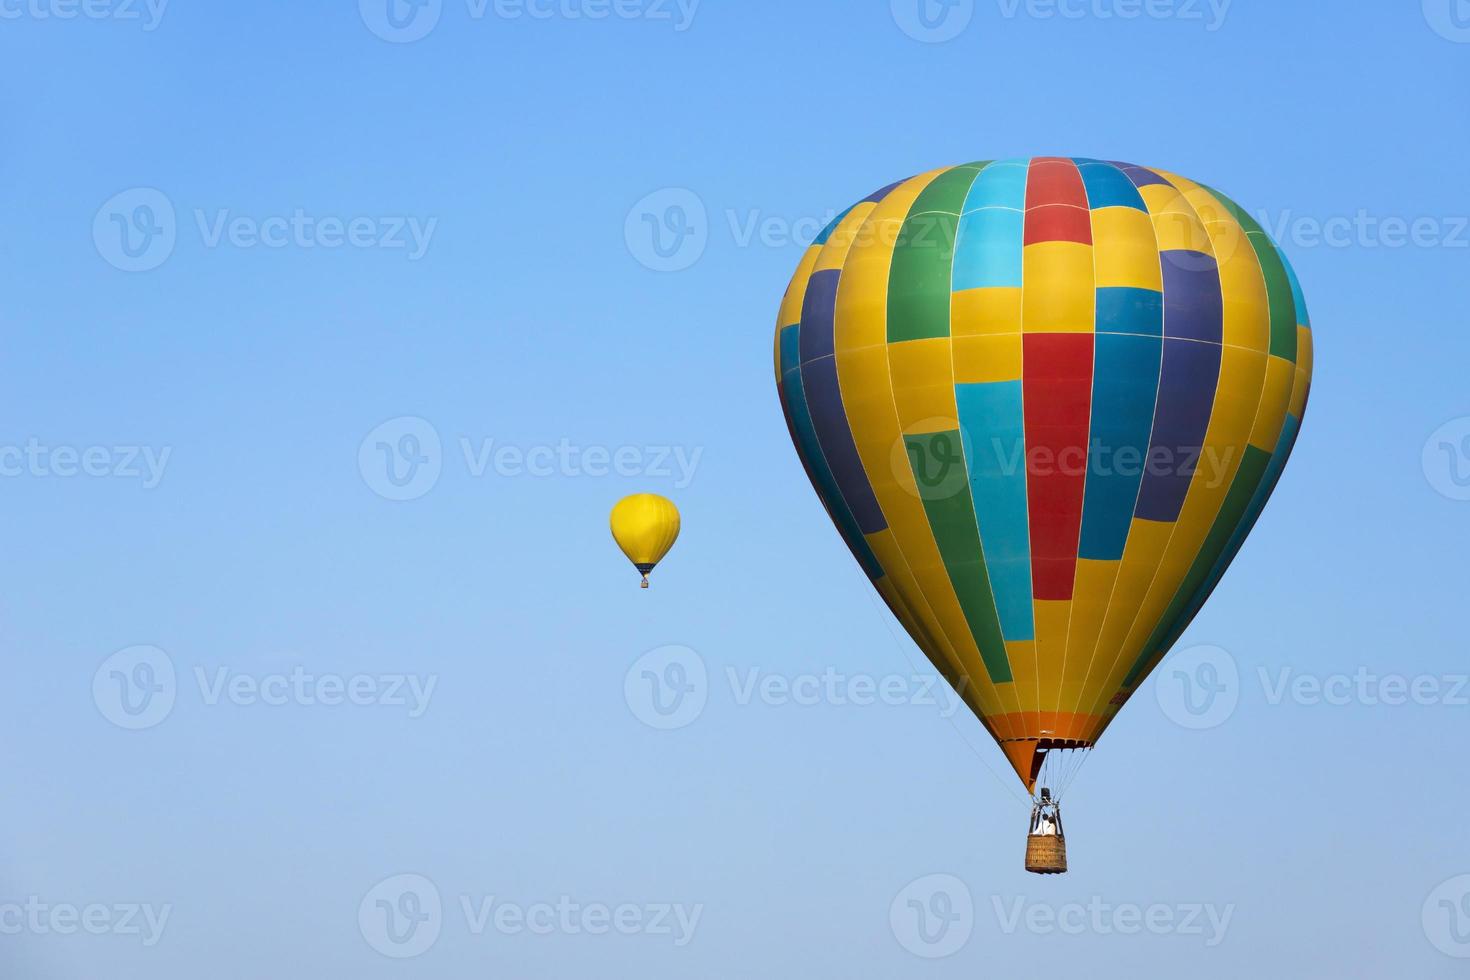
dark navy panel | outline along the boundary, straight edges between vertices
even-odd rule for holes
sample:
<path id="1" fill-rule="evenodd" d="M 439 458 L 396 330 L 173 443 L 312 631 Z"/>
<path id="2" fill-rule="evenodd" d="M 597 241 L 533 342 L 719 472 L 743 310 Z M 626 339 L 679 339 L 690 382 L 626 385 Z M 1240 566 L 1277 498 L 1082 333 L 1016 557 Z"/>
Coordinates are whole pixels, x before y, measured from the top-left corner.
<path id="1" fill-rule="evenodd" d="M 887 525 L 858 453 L 841 398 L 835 359 L 830 356 L 802 364 L 801 376 L 818 441 L 837 486 L 864 535 L 885 529 Z"/>
<path id="2" fill-rule="evenodd" d="M 1142 519 L 1171 522 L 1178 518 L 1201 452 L 1212 409 L 1219 377 L 1222 349 L 1219 345 L 1178 339 L 1165 339 L 1161 375 L 1148 456 L 1135 514 Z"/>
<path id="3" fill-rule="evenodd" d="M 1164 336 L 1185 338 L 1221 344 L 1223 327 L 1223 303 L 1217 262 L 1212 256 L 1191 250 L 1172 250 L 1161 253 L 1164 290 Z"/>
<path id="4" fill-rule="evenodd" d="M 834 352 L 835 306 L 840 270 L 832 269 L 814 272 L 809 280 L 802 308 L 799 352 L 803 363 L 822 357 L 832 356 Z"/>

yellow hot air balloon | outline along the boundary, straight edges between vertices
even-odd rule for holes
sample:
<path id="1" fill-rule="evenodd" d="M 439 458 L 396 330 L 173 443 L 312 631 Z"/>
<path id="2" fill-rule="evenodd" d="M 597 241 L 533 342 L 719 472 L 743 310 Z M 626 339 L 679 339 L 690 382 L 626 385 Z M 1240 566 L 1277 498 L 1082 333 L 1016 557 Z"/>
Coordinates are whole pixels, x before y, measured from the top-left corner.
<path id="1" fill-rule="evenodd" d="M 664 557 L 677 539 L 681 525 L 679 512 L 673 503 L 662 496 L 644 493 L 626 497 L 615 505 L 610 516 L 610 525 L 613 537 L 622 551 L 642 575 L 641 588 L 649 588 L 648 575 Z"/>
<path id="2" fill-rule="evenodd" d="M 796 449 L 832 520 L 886 604 L 997 742 L 1034 800 L 1027 869 L 1055 873 L 1067 867 L 1057 803 L 1076 766 L 1201 609 L 1257 520 L 1291 453 L 1308 399 L 1314 346 L 1302 290 L 1286 258 L 1251 214 L 1213 188 L 1161 170 L 1083 158 L 1042 157 L 982 162 L 924 173 L 881 190 L 839 215 L 804 255 L 781 308 L 774 354 L 780 397 Z"/>

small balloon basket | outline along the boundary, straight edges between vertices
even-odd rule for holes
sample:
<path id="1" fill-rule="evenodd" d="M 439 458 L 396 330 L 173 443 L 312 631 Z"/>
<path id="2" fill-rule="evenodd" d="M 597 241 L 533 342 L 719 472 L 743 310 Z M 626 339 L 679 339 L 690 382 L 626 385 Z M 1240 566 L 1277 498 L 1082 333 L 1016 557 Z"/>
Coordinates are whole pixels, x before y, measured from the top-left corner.
<path id="1" fill-rule="evenodd" d="M 1062 874 L 1067 872 L 1065 836 L 1062 826 L 1058 802 L 1050 797 L 1050 790 L 1043 788 L 1040 795 L 1034 802 L 1027 841 L 1025 867 L 1028 872 L 1039 874 Z"/>

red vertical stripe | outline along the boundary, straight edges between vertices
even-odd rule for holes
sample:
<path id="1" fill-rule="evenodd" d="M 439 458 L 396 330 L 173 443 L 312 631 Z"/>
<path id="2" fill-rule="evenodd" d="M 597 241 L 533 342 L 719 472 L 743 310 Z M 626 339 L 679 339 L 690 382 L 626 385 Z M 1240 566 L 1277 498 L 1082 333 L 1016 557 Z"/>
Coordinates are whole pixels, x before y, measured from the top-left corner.
<path id="1" fill-rule="evenodd" d="M 1068 241 L 1092 244 L 1090 217 L 1085 187 L 1079 168 L 1073 161 L 1063 158 L 1036 158 L 1028 169 L 1024 245 L 1052 241 Z"/>
<path id="2" fill-rule="evenodd" d="M 1094 335 L 1090 333 L 1026 334 L 1023 339 L 1024 373 L 1023 381 L 1028 500 L 1034 598 L 1064 600 L 1072 597 L 1085 486 L 1093 365 Z"/>

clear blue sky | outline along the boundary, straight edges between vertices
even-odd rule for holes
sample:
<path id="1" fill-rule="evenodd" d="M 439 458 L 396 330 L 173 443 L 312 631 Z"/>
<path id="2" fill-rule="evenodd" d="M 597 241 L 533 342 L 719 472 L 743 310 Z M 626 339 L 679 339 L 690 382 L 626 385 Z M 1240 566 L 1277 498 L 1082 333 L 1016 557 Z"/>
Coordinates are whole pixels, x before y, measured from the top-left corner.
<path id="1" fill-rule="evenodd" d="M 0 974 L 25 980 L 466 977 L 971 977 L 1047 971 L 1092 976 L 1456 977 L 1470 952 L 1465 599 L 1470 480 L 1467 304 L 1470 15 L 1463 2 L 1361 4 L 980 0 L 919 12 L 908 0 L 768 2 L 429 1 L 247 4 L 2 0 L 0 312 L 0 648 L 7 671 L 0 689 Z M 873 597 L 800 473 L 776 400 L 769 354 L 777 302 L 805 243 L 828 214 L 894 179 L 936 166 L 1032 153 L 1134 160 L 1217 185 L 1283 235 L 1312 310 L 1318 354 L 1313 398 L 1297 452 L 1257 531 L 1180 648 L 1219 647 L 1162 668 L 1230 687 L 1204 710 L 1153 684 L 1121 714 L 1067 800 L 1073 873 L 1041 880 L 1020 869 L 1025 810 L 978 722 L 926 702 L 928 668 Z M 684 535 L 647 594 L 608 538 L 605 515 L 616 498 L 642 489 L 671 495 L 684 512 Z M 701 700 L 667 718 L 639 694 L 673 659 Z M 682 248 L 655 249 L 643 214 L 691 231 Z M 857 705 L 868 680 L 894 695 Z"/>

